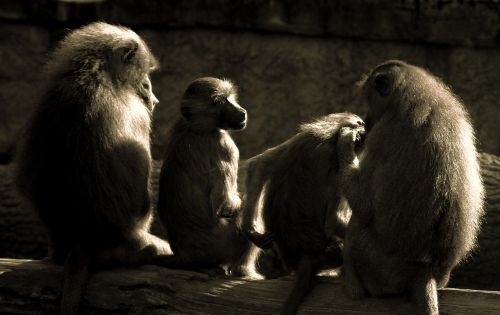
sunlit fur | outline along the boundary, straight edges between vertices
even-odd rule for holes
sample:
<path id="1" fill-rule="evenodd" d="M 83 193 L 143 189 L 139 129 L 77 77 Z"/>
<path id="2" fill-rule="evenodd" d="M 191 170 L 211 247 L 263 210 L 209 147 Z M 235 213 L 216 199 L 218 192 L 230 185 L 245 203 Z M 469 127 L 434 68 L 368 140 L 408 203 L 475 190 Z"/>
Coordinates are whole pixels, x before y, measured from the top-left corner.
<path id="1" fill-rule="evenodd" d="M 181 111 L 183 116 L 176 121 L 166 140 L 166 149 L 160 177 L 158 212 L 164 226 L 174 254 L 161 260 L 161 264 L 168 267 L 197 269 L 221 266 L 227 266 L 233 275 L 242 275 L 239 261 L 249 243 L 237 224 L 241 203 L 237 187 L 237 180 L 239 153 L 238 149 L 230 135 L 226 130 L 226 121 L 233 113 L 240 124 L 246 122 L 246 111 L 235 102 L 236 90 L 230 82 L 212 78 L 200 78 L 191 83 L 186 90 L 181 102 Z M 233 102 L 227 99 L 232 98 Z"/>
<path id="2" fill-rule="evenodd" d="M 419 313 L 438 314 L 436 287 L 442 287 L 447 284 L 451 270 L 468 255 L 475 244 L 483 211 L 483 187 L 478 163 L 473 130 L 467 113 L 460 101 L 441 81 L 423 69 L 398 61 L 389 61 L 375 68 L 364 84 L 363 91 L 369 108 L 366 120 L 368 132 L 363 153 L 359 157 L 359 166 L 352 163 L 356 156 L 351 149 L 353 136 L 346 131 L 339 142 L 339 159 L 341 163 L 342 187 L 352 209 L 353 213 L 347 232 L 344 256 L 345 277 L 347 293 L 356 298 L 368 293 L 374 295 L 410 293 L 419 308 Z"/>
<path id="3" fill-rule="evenodd" d="M 21 192 L 32 202 L 47 230 L 49 237 L 49 257 L 56 263 L 63 263 L 66 259 L 77 266 L 69 266 L 70 274 L 66 274 L 70 290 L 77 290 L 70 277 L 76 277 L 75 283 L 81 283 L 79 268 L 85 269 L 83 257 L 88 257 L 91 269 L 98 269 L 119 266 L 133 266 L 146 262 L 142 252 L 166 254 L 170 252 L 168 244 L 148 233 L 151 217 L 149 189 L 149 177 L 151 165 L 150 142 L 149 136 L 152 109 L 157 101 L 153 94 L 141 90 L 141 84 L 156 66 L 156 61 L 144 42 L 132 30 L 103 23 L 93 23 L 70 33 L 60 42 L 47 66 L 47 72 L 41 99 L 26 129 L 26 136 L 17 157 L 17 179 Z M 63 311 L 69 313 L 77 312 L 77 305 L 63 305 Z M 75 297 L 78 293 L 65 291 L 64 296 Z"/>
<path id="4" fill-rule="evenodd" d="M 214 88 L 213 92 L 212 97 L 215 101 L 219 101 L 225 98 L 233 97 L 234 99 L 237 95 L 237 89 L 235 85 L 228 79 L 220 79 L 218 82 L 217 86 Z"/>
<path id="5" fill-rule="evenodd" d="M 289 271 L 297 271 L 297 280 L 294 288 L 284 305 L 282 312 L 286 314 L 293 313 L 312 286 L 313 279 L 319 269 L 329 266 L 339 266 L 341 261 L 340 240 L 343 239 L 349 210 L 341 199 L 337 181 L 337 162 L 336 145 L 338 133 L 341 127 L 349 126 L 363 130 L 363 122 L 358 116 L 348 113 L 341 113 L 324 116 L 310 123 L 301 125 L 299 133 L 287 141 L 248 160 L 247 164 L 245 205 L 243 213 L 245 230 L 252 229 L 263 231 L 257 224 L 259 220 L 263 221 L 265 232 L 271 233 L 277 246 L 283 263 Z M 248 255 L 248 268 L 252 269 L 258 252 L 253 249 Z M 332 246 L 337 248 L 338 252 L 327 254 L 327 247 Z"/>

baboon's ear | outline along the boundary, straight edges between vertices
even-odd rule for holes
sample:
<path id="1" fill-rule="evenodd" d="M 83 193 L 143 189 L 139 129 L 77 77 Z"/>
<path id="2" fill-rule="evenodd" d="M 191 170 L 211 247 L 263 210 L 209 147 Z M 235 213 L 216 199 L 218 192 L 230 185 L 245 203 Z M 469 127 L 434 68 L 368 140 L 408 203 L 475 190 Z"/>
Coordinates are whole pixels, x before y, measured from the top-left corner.
<path id="1" fill-rule="evenodd" d="M 129 73 L 130 72 L 126 71 L 129 66 L 133 64 L 132 61 L 137 58 L 137 54 L 139 47 L 138 43 L 133 41 L 128 42 L 123 44 L 119 47 L 117 47 L 110 53 L 112 54 L 110 62 L 110 70 L 115 78 L 123 81 L 128 79 Z"/>
<path id="2" fill-rule="evenodd" d="M 374 83 L 375 89 L 381 96 L 387 96 L 390 94 L 391 90 L 391 81 L 388 75 L 384 74 L 377 74 L 374 79 Z"/>

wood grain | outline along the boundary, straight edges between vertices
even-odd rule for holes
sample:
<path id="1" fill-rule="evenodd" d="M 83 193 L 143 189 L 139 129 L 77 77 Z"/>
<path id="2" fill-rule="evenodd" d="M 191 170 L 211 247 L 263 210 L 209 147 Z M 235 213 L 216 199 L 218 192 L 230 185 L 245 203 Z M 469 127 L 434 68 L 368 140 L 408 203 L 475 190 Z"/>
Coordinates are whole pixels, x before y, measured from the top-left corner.
<path id="1" fill-rule="evenodd" d="M 92 276 L 87 287 L 83 304 L 83 314 L 270 314 L 278 312 L 280 307 L 292 285 L 292 278 L 252 281 L 224 276 L 212 277 L 202 273 L 169 269 L 153 266 L 145 266 L 138 269 L 120 269 L 98 273 Z M 58 307 L 62 275 L 62 267 L 39 261 L 24 260 L 0 259 L 0 314 L 56 314 Z M 300 309 L 300 314 L 410 314 L 413 309 L 412 305 L 404 299 L 389 298 L 379 299 L 369 298 L 358 301 L 349 300 L 343 293 L 340 279 L 322 276 L 319 283 Z M 500 314 L 500 292 L 453 289 L 444 289 L 439 292 L 441 314 Z"/>

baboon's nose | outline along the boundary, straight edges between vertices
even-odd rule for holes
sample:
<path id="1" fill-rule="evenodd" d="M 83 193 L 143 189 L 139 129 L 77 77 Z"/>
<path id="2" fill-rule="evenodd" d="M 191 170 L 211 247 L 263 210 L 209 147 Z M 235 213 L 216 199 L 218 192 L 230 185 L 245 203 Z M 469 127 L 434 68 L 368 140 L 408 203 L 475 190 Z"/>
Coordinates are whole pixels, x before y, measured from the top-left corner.
<path id="1" fill-rule="evenodd" d="M 246 120 L 247 116 L 247 114 L 246 110 L 243 110 L 239 112 L 239 118 L 242 120 Z"/>

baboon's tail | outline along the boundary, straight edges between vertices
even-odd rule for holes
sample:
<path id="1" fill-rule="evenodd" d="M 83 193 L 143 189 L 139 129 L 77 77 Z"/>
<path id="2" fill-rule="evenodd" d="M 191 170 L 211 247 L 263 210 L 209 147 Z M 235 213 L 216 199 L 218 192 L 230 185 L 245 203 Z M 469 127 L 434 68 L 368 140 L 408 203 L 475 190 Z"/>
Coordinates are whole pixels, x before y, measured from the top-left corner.
<path id="1" fill-rule="evenodd" d="M 293 289 L 287 298 L 281 310 L 280 314 L 285 315 L 290 315 L 295 314 L 304 299 L 312 289 L 316 283 L 316 274 L 320 268 L 324 259 L 321 254 L 317 257 L 306 255 L 301 258 L 299 262 L 296 274 L 296 278 Z"/>
<path id="2" fill-rule="evenodd" d="M 70 252 L 64 264 L 64 275 L 61 304 L 61 315 L 77 315 L 79 311 L 80 302 L 88 279 L 90 259 L 88 254 L 80 247 L 75 247 Z"/>
<path id="3" fill-rule="evenodd" d="M 436 280 L 433 276 L 429 267 L 424 266 L 417 272 L 413 281 L 412 292 L 412 300 L 416 303 L 417 309 L 417 314 L 434 315 L 439 315 L 437 288 Z"/>

